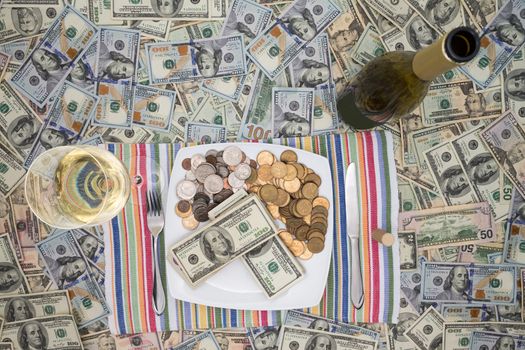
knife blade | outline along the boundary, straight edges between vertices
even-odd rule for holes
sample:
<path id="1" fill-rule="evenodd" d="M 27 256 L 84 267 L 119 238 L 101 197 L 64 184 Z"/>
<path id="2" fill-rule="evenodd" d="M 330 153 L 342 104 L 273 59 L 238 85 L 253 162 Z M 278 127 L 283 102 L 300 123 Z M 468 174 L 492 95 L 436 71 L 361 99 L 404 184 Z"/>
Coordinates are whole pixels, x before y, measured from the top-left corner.
<path id="1" fill-rule="evenodd" d="M 351 299 L 355 308 L 359 309 L 362 307 L 364 299 L 363 285 L 360 265 L 359 242 L 359 210 L 357 202 L 358 200 L 356 172 L 356 167 L 355 163 L 351 163 L 347 169 L 345 180 L 345 197 L 347 228 L 347 234 L 350 239 L 351 249 Z"/>

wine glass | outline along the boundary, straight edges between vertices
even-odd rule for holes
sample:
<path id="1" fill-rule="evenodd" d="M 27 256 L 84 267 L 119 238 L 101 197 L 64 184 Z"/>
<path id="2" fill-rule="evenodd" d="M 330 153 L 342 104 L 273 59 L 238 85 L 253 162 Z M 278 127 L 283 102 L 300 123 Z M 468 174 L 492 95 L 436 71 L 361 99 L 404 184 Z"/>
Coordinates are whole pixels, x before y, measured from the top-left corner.
<path id="1" fill-rule="evenodd" d="M 63 146 L 50 149 L 38 156 L 32 163 L 28 171 L 25 181 L 25 192 L 29 206 L 39 219 L 51 226 L 62 229 L 70 229 L 98 225 L 111 219 L 121 211 L 130 194 L 130 179 L 127 170 L 120 160 L 109 152 L 99 147 L 84 145 L 74 145 L 72 146 Z"/>

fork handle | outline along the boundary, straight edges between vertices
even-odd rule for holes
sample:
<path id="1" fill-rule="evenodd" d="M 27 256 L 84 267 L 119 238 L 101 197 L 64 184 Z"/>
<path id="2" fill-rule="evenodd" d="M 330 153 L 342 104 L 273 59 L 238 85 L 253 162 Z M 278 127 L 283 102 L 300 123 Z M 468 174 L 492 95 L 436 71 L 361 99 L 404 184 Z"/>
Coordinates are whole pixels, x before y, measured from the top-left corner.
<path id="1" fill-rule="evenodd" d="M 154 274 L 153 297 L 153 304 L 156 315 L 160 315 L 164 312 L 165 306 L 165 295 L 162 281 L 160 272 L 159 261 L 157 253 L 158 241 L 158 235 L 155 235 L 153 241 L 154 266 Z"/>

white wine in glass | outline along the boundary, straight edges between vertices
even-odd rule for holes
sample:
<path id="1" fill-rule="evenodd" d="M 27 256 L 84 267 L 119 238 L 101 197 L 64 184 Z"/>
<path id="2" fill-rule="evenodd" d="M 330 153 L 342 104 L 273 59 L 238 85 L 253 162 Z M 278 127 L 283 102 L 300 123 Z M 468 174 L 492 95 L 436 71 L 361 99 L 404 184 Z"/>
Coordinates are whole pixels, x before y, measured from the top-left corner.
<path id="1" fill-rule="evenodd" d="M 70 229 L 101 224 L 109 220 L 119 213 L 127 201 L 130 191 L 130 179 L 126 168 L 114 155 L 103 149 L 92 146 L 78 145 L 80 146 L 66 146 L 53 148 L 43 153 L 33 161 L 27 175 L 25 185 L 26 195 L 30 209 L 43 221 L 54 228 Z"/>

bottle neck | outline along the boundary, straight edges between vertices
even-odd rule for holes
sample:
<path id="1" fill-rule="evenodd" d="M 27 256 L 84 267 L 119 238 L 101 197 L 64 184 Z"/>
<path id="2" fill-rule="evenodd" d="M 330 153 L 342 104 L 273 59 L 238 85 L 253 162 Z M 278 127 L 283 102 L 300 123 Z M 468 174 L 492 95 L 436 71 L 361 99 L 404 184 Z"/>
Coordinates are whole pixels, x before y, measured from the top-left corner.
<path id="1" fill-rule="evenodd" d="M 412 63 L 412 68 L 415 75 L 420 79 L 426 81 L 431 81 L 441 74 L 458 66 L 460 63 L 453 60 L 448 56 L 445 50 L 445 42 L 446 36 L 442 36 L 435 42 L 429 46 L 417 52 L 414 57 Z"/>

